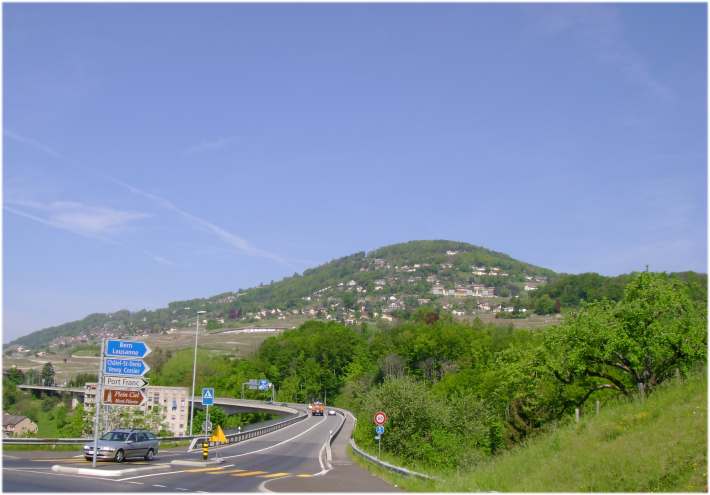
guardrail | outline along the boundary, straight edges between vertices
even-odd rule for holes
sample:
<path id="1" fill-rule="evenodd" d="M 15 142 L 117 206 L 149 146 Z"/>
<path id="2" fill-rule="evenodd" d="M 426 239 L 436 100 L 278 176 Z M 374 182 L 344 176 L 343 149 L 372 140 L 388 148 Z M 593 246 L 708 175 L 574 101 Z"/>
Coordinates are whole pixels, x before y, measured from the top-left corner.
<path id="1" fill-rule="evenodd" d="M 34 438 L 12 437 L 5 437 L 1 439 L 3 444 L 24 445 L 69 445 L 93 442 L 93 437 L 89 438 Z M 172 441 L 191 440 L 195 438 L 202 438 L 202 436 L 195 435 L 191 436 L 156 437 L 161 441 Z"/>
<path id="2" fill-rule="evenodd" d="M 24 438 L 6 437 L 1 439 L 3 444 L 14 445 L 75 445 L 93 442 L 93 437 L 89 438 Z M 285 427 L 309 417 L 306 413 L 304 415 L 293 417 L 281 422 L 247 431 L 226 435 L 229 444 L 263 435 Z M 157 437 L 161 441 L 173 441 L 192 440 L 191 447 L 193 442 L 205 439 L 205 435 L 191 435 L 189 436 Z M 214 441 L 209 443 L 211 446 L 215 445 Z"/>
<path id="3" fill-rule="evenodd" d="M 260 436 L 281 429 L 308 418 L 308 414 L 307 413 L 277 423 L 247 431 L 225 435 L 227 439 L 227 443 L 221 442 L 220 443 L 209 441 L 209 446 L 224 445 L 235 443 Z M 194 448 L 195 443 L 204 441 L 207 437 L 204 435 L 194 436 L 188 451 L 195 449 Z"/>
<path id="4" fill-rule="evenodd" d="M 372 463 L 389 470 L 406 476 L 412 476 L 424 479 L 433 480 L 438 480 L 435 477 L 425 474 L 410 470 L 406 468 L 394 465 L 380 459 L 366 452 L 357 446 L 351 435 L 349 442 L 354 452 L 361 456 L 366 460 Z M 356 418 L 350 413 L 356 423 Z"/>

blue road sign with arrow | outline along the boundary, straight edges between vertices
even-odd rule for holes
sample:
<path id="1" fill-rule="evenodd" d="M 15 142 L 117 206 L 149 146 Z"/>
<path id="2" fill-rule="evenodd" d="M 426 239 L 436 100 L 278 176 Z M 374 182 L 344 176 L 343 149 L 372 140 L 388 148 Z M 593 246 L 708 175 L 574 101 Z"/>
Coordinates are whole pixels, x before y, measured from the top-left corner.
<path id="1" fill-rule="evenodd" d="M 108 375 L 131 376 L 144 376 L 151 368 L 141 360 L 125 359 L 106 359 L 104 365 L 104 373 Z"/>
<path id="2" fill-rule="evenodd" d="M 151 350 L 144 342 L 137 341 L 108 340 L 106 346 L 105 355 L 111 357 L 142 358 L 150 354 Z"/>
<path id="3" fill-rule="evenodd" d="M 203 388 L 202 391 L 202 405 L 205 406 L 213 405 L 214 401 L 214 388 Z"/>

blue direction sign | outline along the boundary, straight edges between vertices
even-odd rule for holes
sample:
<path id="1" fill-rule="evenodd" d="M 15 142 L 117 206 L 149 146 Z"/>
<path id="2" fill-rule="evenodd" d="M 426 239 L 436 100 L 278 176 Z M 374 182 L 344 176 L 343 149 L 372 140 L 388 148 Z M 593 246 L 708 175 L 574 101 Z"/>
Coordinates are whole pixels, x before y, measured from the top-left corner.
<path id="1" fill-rule="evenodd" d="M 150 367 L 141 360 L 125 359 L 109 359 L 111 358 L 105 360 L 104 367 L 104 373 L 108 375 L 131 376 L 143 376 L 149 371 Z"/>
<path id="2" fill-rule="evenodd" d="M 385 428 L 381 425 L 377 425 L 375 428 L 376 433 L 379 437 L 380 436 L 384 433 Z"/>
<path id="3" fill-rule="evenodd" d="M 268 390 L 269 388 L 269 381 L 265 379 L 261 379 L 258 383 L 258 389 L 261 391 Z"/>
<path id="4" fill-rule="evenodd" d="M 150 354 L 151 350 L 144 342 L 137 341 L 107 340 L 105 355 L 111 357 L 142 358 Z"/>
<path id="5" fill-rule="evenodd" d="M 214 401 L 214 388 L 203 388 L 202 391 L 202 405 L 205 406 L 213 405 Z"/>

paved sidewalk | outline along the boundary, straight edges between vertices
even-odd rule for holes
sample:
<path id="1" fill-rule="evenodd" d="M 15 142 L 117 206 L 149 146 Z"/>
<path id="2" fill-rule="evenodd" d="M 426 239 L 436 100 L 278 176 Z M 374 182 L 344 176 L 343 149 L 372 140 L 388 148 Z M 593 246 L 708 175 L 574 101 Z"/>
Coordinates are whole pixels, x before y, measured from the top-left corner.
<path id="1" fill-rule="evenodd" d="M 265 489 L 276 492 L 396 492 L 402 491 L 380 478 L 373 475 L 353 461 L 348 457 L 347 450 L 348 442 L 354 427 L 354 421 L 347 415 L 347 419 L 332 446 L 333 469 L 324 475 L 308 478 L 285 478 L 273 480 L 264 484 Z"/>

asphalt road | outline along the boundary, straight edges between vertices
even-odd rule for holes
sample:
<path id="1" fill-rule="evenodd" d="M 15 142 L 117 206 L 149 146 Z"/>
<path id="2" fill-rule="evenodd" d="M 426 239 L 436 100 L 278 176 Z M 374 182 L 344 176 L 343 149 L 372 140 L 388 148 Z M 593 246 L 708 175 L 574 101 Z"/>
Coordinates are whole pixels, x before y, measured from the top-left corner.
<path id="1" fill-rule="evenodd" d="M 116 479 L 54 472 L 50 468 L 55 464 L 73 467 L 91 467 L 91 463 L 83 459 L 79 451 L 58 453 L 19 451 L 3 453 L 3 491 L 8 492 L 161 492 L 238 492 L 261 491 L 292 491 L 292 485 L 284 490 L 263 487 L 268 481 L 284 479 L 303 480 L 314 478 L 327 479 L 338 486 L 338 468 L 328 471 L 324 445 L 329 437 L 329 431 L 337 429 L 344 417 L 338 416 L 311 417 L 272 433 L 236 444 L 210 450 L 210 458 L 216 455 L 225 460 L 222 464 L 206 467 L 171 466 L 165 469 L 131 474 Z M 138 468 L 168 463 L 173 460 L 201 460 L 200 452 L 186 453 L 182 450 L 161 451 L 154 461 L 129 461 L 119 465 L 112 462 L 101 462 L 100 469 L 115 469 Z M 362 486 L 358 486 L 357 475 L 353 481 L 352 472 L 343 482 L 343 491 L 390 491 L 392 487 L 358 467 L 348 466 L 362 475 Z M 324 486 L 323 490 L 309 486 L 309 491 L 333 491 Z"/>

